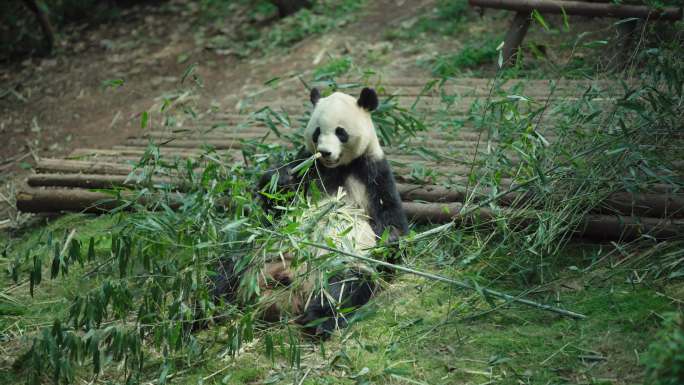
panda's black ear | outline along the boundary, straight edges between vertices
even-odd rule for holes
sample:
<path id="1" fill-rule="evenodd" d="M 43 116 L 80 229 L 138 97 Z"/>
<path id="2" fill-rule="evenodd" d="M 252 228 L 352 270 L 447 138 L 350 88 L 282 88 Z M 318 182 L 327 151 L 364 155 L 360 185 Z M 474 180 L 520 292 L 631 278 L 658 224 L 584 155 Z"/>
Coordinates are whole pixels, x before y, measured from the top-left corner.
<path id="1" fill-rule="evenodd" d="M 374 89 L 370 88 L 363 88 L 360 95 L 359 99 L 357 100 L 357 104 L 368 111 L 372 111 L 376 109 L 379 103 L 377 95 Z"/>
<path id="2" fill-rule="evenodd" d="M 320 98 L 321 97 L 320 92 L 317 88 L 312 88 L 310 92 L 310 100 L 313 106 L 314 105 L 315 106 Z"/>

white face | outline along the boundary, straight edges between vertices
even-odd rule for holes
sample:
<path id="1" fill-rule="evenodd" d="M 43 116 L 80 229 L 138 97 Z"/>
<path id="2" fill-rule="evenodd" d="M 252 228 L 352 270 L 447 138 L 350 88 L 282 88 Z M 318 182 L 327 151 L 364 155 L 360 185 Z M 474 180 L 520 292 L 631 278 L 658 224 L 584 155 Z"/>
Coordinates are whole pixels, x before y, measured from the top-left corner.
<path id="1" fill-rule="evenodd" d="M 331 168 L 348 164 L 357 158 L 370 151 L 370 155 L 382 156 L 373 124 L 369 112 L 358 106 L 355 98 L 344 93 L 336 92 L 329 96 L 318 100 L 313 111 L 305 132 L 306 145 L 308 150 L 312 153 L 320 152 L 322 156 L 319 160 L 326 167 Z"/>

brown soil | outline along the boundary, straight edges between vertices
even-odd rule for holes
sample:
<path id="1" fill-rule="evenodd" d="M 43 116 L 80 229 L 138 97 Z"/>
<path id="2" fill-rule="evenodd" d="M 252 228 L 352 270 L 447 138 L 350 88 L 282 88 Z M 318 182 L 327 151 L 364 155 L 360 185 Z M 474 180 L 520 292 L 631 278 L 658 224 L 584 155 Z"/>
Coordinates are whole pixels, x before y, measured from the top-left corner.
<path id="1" fill-rule="evenodd" d="M 391 24 L 411 16 L 434 1 L 415 1 L 388 0 L 369 3 L 360 19 L 356 22 L 322 36 L 315 36 L 299 43 L 290 49 L 241 60 L 232 55 L 223 55 L 206 48 L 206 40 L 197 37 L 201 31 L 208 31 L 192 1 L 175 0 L 167 7 L 135 7 L 128 10 L 116 21 L 94 27 L 74 26 L 63 32 L 56 55 L 48 58 L 33 58 L 0 66 L 0 90 L 13 90 L 0 99 L 0 181 L 3 185 L 0 201 L 0 220 L 6 218 L 14 184 L 26 173 L 31 162 L 38 158 L 64 155 L 78 147 L 107 148 L 140 131 L 140 113 L 150 108 L 159 96 L 178 89 L 181 76 L 191 63 L 198 63 L 197 72 L 203 81 L 199 104 L 216 106 L 222 110 L 232 110 L 248 88 L 260 87 L 267 80 L 276 76 L 291 75 L 313 67 L 328 55 L 349 54 L 363 62 L 367 51 L 377 49 L 384 30 Z M 103 83 L 113 79 L 124 79 L 122 87 L 105 87 Z M 395 47 L 385 44 L 381 49 L 394 52 Z M 221 28 L 215 24 L 207 29 Z M 233 21 L 224 20 L 225 26 Z"/>

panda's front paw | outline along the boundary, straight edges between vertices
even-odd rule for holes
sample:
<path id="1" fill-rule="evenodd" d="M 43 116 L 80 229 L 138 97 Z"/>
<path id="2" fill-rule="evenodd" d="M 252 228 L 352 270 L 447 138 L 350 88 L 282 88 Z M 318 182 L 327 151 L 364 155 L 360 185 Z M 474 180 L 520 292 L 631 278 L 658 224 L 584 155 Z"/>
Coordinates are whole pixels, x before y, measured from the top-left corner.
<path id="1" fill-rule="evenodd" d="M 269 170 L 261 177 L 258 184 L 258 188 L 260 191 L 273 192 L 273 190 L 279 191 L 292 185 L 294 181 L 294 179 L 290 172 L 289 168 L 285 167 L 281 167 L 281 168 Z M 275 186 L 273 185 L 275 182 Z"/>
<path id="2" fill-rule="evenodd" d="M 397 242 L 401 239 L 402 235 L 400 230 L 393 226 L 391 226 L 390 229 L 388 240 L 389 243 L 395 243 Z"/>
<path id="3" fill-rule="evenodd" d="M 343 317 L 325 316 L 317 318 L 319 316 L 310 312 L 304 314 L 295 321 L 297 323 L 302 326 L 303 333 L 312 338 L 326 340 L 338 329 L 342 329 L 347 326 L 347 322 Z"/>
<path id="4" fill-rule="evenodd" d="M 292 188 L 297 183 L 291 171 L 291 168 L 287 168 L 282 168 L 276 171 L 278 172 L 277 186 L 279 190 Z"/>

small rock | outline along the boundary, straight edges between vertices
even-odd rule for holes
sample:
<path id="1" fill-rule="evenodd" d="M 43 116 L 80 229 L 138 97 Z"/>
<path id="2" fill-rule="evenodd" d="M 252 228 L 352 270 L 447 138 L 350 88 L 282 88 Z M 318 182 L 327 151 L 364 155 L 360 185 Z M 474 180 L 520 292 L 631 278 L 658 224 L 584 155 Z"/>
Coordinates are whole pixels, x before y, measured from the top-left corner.
<path id="1" fill-rule="evenodd" d="M 43 59 L 41 63 L 41 67 L 46 68 L 50 68 L 54 67 L 58 64 L 57 59 Z"/>
<path id="2" fill-rule="evenodd" d="M 112 40 L 106 39 L 102 39 L 99 43 L 101 47 L 107 50 L 112 50 L 114 47 L 114 43 Z"/>

